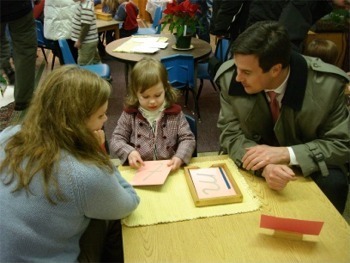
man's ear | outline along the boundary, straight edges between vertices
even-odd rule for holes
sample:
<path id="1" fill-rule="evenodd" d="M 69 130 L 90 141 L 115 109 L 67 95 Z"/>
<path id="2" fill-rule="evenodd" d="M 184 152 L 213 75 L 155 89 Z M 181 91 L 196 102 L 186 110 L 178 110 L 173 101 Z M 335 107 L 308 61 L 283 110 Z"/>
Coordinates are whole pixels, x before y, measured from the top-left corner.
<path id="1" fill-rule="evenodd" d="M 278 63 L 280 64 L 277 64 L 273 66 L 272 66 L 270 70 L 271 72 L 274 77 L 279 75 L 282 70 L 282 64 Z"/>

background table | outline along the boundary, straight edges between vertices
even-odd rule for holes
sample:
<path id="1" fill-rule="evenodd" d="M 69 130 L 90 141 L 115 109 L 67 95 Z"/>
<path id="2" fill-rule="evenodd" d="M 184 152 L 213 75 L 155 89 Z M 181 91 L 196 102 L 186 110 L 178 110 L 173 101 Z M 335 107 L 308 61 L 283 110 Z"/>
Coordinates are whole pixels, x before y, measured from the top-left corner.
<path id="1" fill-rule="evenodd" d="M 268 188 L 264 179 L 242 172 L 247 182 L 254 193 L 262 202 L 261 211 L 251 212 L 219 217 L 213 217 L 180 222 L 140 227 L 127 227 L 123 225 L 123 235 L 124 257 L 126 263 L 143 262 L 280 262 L 350 262 L 350 227 L 312 180 L 299 177 L 297 181 L 292 182 L 281 192 L 274 191 Z M 259 226 L 261 213 L 276 216 L 294 218 L 307 220 L 324 221 L 324 225 L 317 242 L 298 241 L 274 237 L 261 233 Z M 209 156 L 205 157 L 192 158 L 191 165 L 202 161 L 227 158 L 227 156 Z"/>
<path id="2" fill-rule="evenodd" d="M 99 34 L 100 32 L 104 32 L 110 30 L 114 30 L 115 34 L 115 39 L 119 39 L 119 25 L 124 22 L 123 21 L 111 20 L 108 21 L 104 20 L 96 19 L 96 23 Z"/>
<path id="3" fill-rule="evenodd" d="M 193 56 L 196 61 L 206 58 L 211 54 L 212 49 L 210 44 L 205 41 L 196 38 L 192 38 L 191 43 L 194 47 L 193 49 L 186 51 L 181 51 L 173 49 L 172 47 L 175 43 L 175 36 L 168 34 L 159 34 L 155 35 L 151 35 L 156 37 L 159 36 L 168 38 L 168 45 L 165 49 L 161 49 L 157 52 L 152 54 L 134 53 L 128 53 L 116 52 L 112 51 L 130 39 L 130 37 L 118 39 L 110 43 L 106 46 L 106 52 L 113 57 L 125 63 L 134 64 L 140 60 L 144 57 L 151 57 L 159 60 L 163 57 L 172 55 L 177 54 L 189 54 Z"/>

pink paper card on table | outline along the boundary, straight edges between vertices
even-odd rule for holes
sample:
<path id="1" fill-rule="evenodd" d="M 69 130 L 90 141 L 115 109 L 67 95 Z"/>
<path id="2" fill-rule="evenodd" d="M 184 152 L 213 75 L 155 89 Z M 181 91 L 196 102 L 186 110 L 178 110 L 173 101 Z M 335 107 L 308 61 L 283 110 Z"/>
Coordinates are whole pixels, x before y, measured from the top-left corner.
<path id="1" fill-rule="evenodd" d="M 170 160 L 160 160 L 156 161 L 145 161 L 143 166 L 138 169 L 135 176 L 130 183 L 131 185 L 136 186 L 141 186 L 160 185 L 164 184 L 165 181 L 170 172 L 171 168 L 171 167 L 167 165 L 169 161 Z"/>
<path id="2" fill-rule="evenodd" d="M 278 217 L 266 215 L 261 215 L 260 226 L 261 228 L 265 228 L 272 229 L 278 231 L 294 232 L 295 233 L 307 235 L 319 235 L 324 223 L 324 222 L 304 220 L 295 219 Z"/>

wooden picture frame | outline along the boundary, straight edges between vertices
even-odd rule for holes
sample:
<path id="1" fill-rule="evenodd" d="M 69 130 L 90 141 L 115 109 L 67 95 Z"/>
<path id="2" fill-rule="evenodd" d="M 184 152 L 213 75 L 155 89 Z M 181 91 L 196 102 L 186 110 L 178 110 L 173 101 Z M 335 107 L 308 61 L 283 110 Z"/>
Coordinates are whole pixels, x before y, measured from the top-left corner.
<path id="1" fill-rule="evenodd" d="M 221 163 L 213 165 L 209 168 L 190 167 L 184 167 L 185 175 L 186 180 L 192 197 L 194 202 L 195 206 L 199 207 L 224 204 L 238 203 L 243 201 L 243 196 L 230 171 L 225 163 Z"/>

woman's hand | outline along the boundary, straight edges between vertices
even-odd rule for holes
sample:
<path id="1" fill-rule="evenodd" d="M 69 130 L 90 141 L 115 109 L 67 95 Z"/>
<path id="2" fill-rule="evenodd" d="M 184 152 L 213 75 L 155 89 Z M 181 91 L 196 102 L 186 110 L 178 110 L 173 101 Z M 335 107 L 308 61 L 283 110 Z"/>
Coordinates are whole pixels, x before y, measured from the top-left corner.
<path id="1" fill-rule="evenodd" d="M 171 171 L 175 171 L 179 169 L 181 166 L 183 162 L 180 158 L 174 156 L 168 163 L 168 167 L 169 166 L 171 167 Z"/>
<path id="2" fill-rule="evenodd" d="M 94 133 L 99 143 L 99 145 L 104 145 L 105 143 L 105 134 L 103 130 L 97 130 L 95 131 L 94 132 Z"/>
<path id="3" fill-rule="evenodd" d="M 135 150 L 133 151 L 129 154 L 128 159 L 129 165 L 133 168 L 137 169 L 142 166 L 144 166 L 144 163 L 138 151 Z"/>

